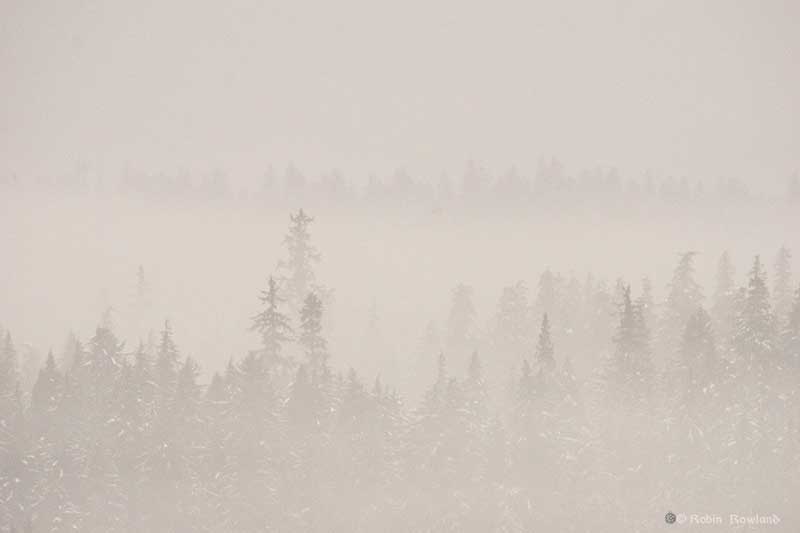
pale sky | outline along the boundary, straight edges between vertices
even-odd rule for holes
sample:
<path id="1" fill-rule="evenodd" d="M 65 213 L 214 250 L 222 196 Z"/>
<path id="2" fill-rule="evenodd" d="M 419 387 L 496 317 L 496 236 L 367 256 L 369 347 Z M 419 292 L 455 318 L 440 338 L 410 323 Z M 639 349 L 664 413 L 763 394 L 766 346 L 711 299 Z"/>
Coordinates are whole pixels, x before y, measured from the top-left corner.
<path id="1" fill-rule="evenodd" d="M 459 172 L 471 158 L 499 173 L 513 165 L 529 171 L 540 157 L 558 156 L 571 169 L 616 165 L 628 176 L 646 172 L 696 178 L 737 177 L 754 184 L 781 185 L 800 165 L 800 2 L 774 0 L 744 1 L 424 1 L 382 2 L 355 0 L 323 1 L 72 1 L 0 0 L 0 173 L 64 175 L 82 161 L 96 172 L 119 174 L 126 164 L 137 169 L 168 172 L 223 169 L 236 176 L 258 176 L 269 163 L 281 171 L 291 160 L 310 175 L 336 168 L 358 180 L 371 171 L 385 175 L 402 165 L 416 175 L 437 177 L 441 171 Z"/>

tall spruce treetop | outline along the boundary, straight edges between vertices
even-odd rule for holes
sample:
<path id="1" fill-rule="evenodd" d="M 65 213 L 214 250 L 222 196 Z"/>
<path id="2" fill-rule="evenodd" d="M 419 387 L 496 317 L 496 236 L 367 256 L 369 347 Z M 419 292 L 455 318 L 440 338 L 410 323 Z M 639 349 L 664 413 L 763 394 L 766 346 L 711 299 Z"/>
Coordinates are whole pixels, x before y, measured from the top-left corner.
<path id="1" fill-rule="evenodd" d="M 157 355 L 155 367 L 156 380 L 159 390 L 159 397 L 163 400 L 172 396 L 176 385 L 179 367 L 179 356 L 177 348 L 173 339 L 173 335 L 170 323 L 167 319 L 164 324 L 164 328 L 161 333 L 160 340 L 157 351 Z"/>
<path id="2" fill-rule="evenodd" d="M 312 378 L 321 376 L 326 366 L 326 362 L 328 357 L 326 340 L 322 337 L 322 316 L 323 310 L 322 301 L 313 293 L 309 293 L 304 302 L 300 316 L 300 332 L 298 340 L 305 352 Z"/>
<path id="3" fill-rule="evenodd" d="M 753 364 L 765 364 L 775 348 L 775 323 L 770 302 L 770 297 L 765 274 L 758 255 L 756 256 L 749 274 L 748 284 L 737 319 L 736 328 L 734 335 L 734 347 L 741 360 L 749 367 Z"/>
<path id="4" fill-rule="evenodd" d="M 277 265 L 282 273 L 281 280 L 286 295 L 286 299 L 291 309 L 296 311 L 301 308 L 308 293 L 316 289 L 315 284 L 316 280 L 313 266 L 320 262 L 321 256 L 317 249 L 312 245 L 309 228 L 314 219 L 300 209 L 296 214 L 290 214 L 290 224 L 289 231 L 284 240 L 288 254 L 288 258 Z"/>
<path id="5" fill-rule="evenodd" d="M 261 334 L 264 362 L 267 368 L 272 368 L 277 365 L 287 362 L 281 352 L 284 343 L 291 341 L 293 333 L 289 317 L 280 311 L 279 307 L 284 300 L 278 295 L 278 285 L 274 278 L 270 276 L 267 290 L 262 292 L 259 297 L 265 308 L 253 318 L 252 330 L 257 331 Z"/>
<path id="6" fill-rule="evenodd" d="M 791 309 L 793 296 L 792 291 L 792 267 L 791 262 L 792 258 L 791 251 L 785 247 L 781 247 L 777 255 L 774 266 L 774 270 L 775 274 L 773 296 L 774 306 L 774 312 L 777 319 L 782 320 L 785 318 Z"/>
<path id="7" fill-rule="evenodd" d="M 55 359 L 51 350 L 48 354 L 44 367 L 39 372 L 37 380 L 33 387 L 31 395 L 31 408 L 35 416 L 42 420 L 54 413 L 58 405 L 62 380 L 61 376 L 56 367 Z"/>
<path id="8" fill-rule="evenodd" d="M 132 375 L 133 381 L 138 393 L 138 402 L 145 406 L 149 406 L 152 401 L 154 393 L 154 388 L 152 366 L 150 358 L 145 349 L 144 344 L 140 341 L 139 345 L 134 355 L 134 361 L 132 369 Z"/>
<path id="9" fill-rule="evenodd" d="M 117 368 L 121 367 L 122 357 L 122 352 L 124 348 L 124 342 L 119 341 L 110 326 L 110 322 L 104 320 L 102 325 L 96 328 L 95 335 L 89 340 L 89 351 L 87 355 L 87 363 L 96 377 L 101 376 L 108 378 L 115 373 Z"/>
<path id="10" fill-rule="evenodd" d="M 549 319 L 547 313 L 545 313 L 542 320 L 541 327 L 536 348 L 536 359 L 540 369 L 550 371 L 555 368 L 554 348 L 551 338 Z"/>
<path id="11" fill-rule="evenodd" d="M 668 287 L 668 293 L 665 303 L 664 313 L 662 318 L 661 339 L 661 346 L 669 353 L 673 353 L 677 350 L 684 327 L 690 317 L 702 303 L 703 297 L 701 288 L 694 278 L 694 258 L 697 252 L 690 251 L 681 254 L 678 264 L 674 270 L 672 280 Z"/>
<path id="12" fill-rule="evenodd" d="M 619 322 L 616 333 L 613 339 L 615 348 L 609 371 L 609 392 L 613 395 L 628 399 L 638 399 L 645 395 L 652 377 L 652 363 L 650 359 L 649 336 L 641 310 L 631 299 L 630 286 L 625 286 L 619 311 Z"/>

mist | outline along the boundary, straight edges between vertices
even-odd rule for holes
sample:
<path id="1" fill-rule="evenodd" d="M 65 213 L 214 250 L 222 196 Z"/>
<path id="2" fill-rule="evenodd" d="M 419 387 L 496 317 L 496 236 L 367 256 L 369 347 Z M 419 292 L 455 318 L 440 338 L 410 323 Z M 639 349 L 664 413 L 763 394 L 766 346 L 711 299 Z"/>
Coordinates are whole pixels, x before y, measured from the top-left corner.
<path id="1" fill-rule="evenodd" d="M 3 2 L 0 6 L 0 490 L 0 531 L 304 532 L 309 531 L 658 531 L 663 529 L 797 531 L 800 472 L 800 231 L 798 14 L 793 3 L 532 2 L 375 4 L 350 0 L 328 5 L 312 2 L 182 2 Z"/>

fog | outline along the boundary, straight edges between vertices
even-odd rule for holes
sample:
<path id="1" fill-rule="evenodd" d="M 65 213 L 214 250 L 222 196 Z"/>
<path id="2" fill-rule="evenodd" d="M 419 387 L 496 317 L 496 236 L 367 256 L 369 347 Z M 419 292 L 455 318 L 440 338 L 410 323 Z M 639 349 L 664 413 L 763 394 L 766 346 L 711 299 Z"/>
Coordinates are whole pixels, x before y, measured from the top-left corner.
<path id="1" fill-rule="evenodd" d="M 452 288 L 460 282 L 473 286 L 478 319 L 486 328 L 494 314 L 502 289 L 522 279 L 534 293 L 541 274 L 547 269 L 584 282 L 588 274 L 613 285 L 619 277 L 636 285 L 644 277 L 652 278 L 656 297 L 663 297 L 678 253 L 689 250 L 701 252 L 696 261 L 697 275 L 711 296 L 718 256 L 727 249 L 739 266 L 758 253 L 769 262 L 780 246 L 798 250 L 797 215 L 781 196 L 762 203 L 749 199 L 728 209 L 714 205 L 680 207 L 658 198 L 650 204 L 628 197 L 619 208 L 565 206 L 556 211 L 535 200 L 521 210 L 500 205 L 477 212 L 466 211 L 455 201 L 451 208 L 429 207 L 424 200 L 408 207 L 371 210 L 365 205 L 314 209 L 313 241 L 322 255 L 317 274 L 320 281 L 334 290 L 331 342 L 340 348 L 339 365 L 377 372 L 359 346 L 374 305 L 386 341 L 399 352 L 413 351 L 428 322 L 446 326 Z M 3 325 L 42 350 L 60 349 L 70 331 L 87 338 L 108 307 L 131 343 L 139 342 L 169 319 L 180 334 L 182 347 L 209 372 L 223 369 L 228 360 L 253 348 L 258 336 L 246 333 L 250 318 L 258 307 L 257 293 L 287 253 L 282 245 L 292 201 L 274 203 L 260 194 L 256 200 L 186 201 L 150 201 L 137 195 L 53 192 L 49 188 L 19 191 L 8 187 L 2 218 L 5 258 L 0 266 L 3 282 Z M 144 270 L 151 308 L 143 323 L 131 324 L 139 266 Z M 743 282 L 745 271 L 740 267 L 737 281 Z"/>
<path id="2" fill-rule="evenodd" d="M 250 180 L 268 165 L 293 161 L 313 174 L 336 168 L 363 182 L 369 172 L 388 173 L 400 166 L 435 178 L 444 170 L 459 173 L 466 159 L 477 159 L 500 171 L 513 164 L 532 172 L 539 157 L 559 156 L 579 168 L 618 165 L 628 176 L 644 173 L 708 178 L 737 177 L 759 187 L 778 188 L 797 167 L 800 73 L 793 67 L 800 50 L 800 19 L 796 2 L 704 2 L 702 9 L 692 2 L 631 1 L 568 2 L 407 2 L 391 5 L 352 0 L 333 3 L 236 1 L 223 6 L 211 1 L 129 2 L 52 2 L 4 0 L 0 7 L 0 173 L 59 175 L 82 163 L 98 174 L 119 174 L 126 167 L 153 172 L 197 171 L 220 168 Z"/>
<path id="3" fill-rule="evenodd" d="M 800 184 L 798 155 L 800 12 L 789 2 L 632 2 L 370 3 L 176 2 L 1 2 L 0 20 L 0 532 L 527 531 L 798 531 L 800 482 Z"/>

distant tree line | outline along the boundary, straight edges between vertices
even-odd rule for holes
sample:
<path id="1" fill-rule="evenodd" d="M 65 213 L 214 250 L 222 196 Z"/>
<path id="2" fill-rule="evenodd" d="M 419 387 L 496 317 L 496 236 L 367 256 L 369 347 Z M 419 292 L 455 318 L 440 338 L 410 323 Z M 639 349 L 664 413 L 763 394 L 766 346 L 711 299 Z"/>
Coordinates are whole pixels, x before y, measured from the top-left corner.
<path id="1" fill-rule="evenodd" d="M 741 179 L 723 178 L 710 180 L 655 176 L 651 174 L 624 178 L 616 168 L 597 168 L 569 173 L 559 159 L 540 160 L 532 176 L 513 167 L 501 172 L 493 172 L 471 161 L 461 175 L 415 176 L 401 168 L 386 176 L 371 174 L 364 180 L 346 176 L 336 170 L 311 177 L 291 163 L 281 173 L 270 167 L 260 177 L 244 186 L 221 170 L 195 174 L 181 172 L 176 174 L 141 172 L 127 169 L 118 177 L 96 177 L 84 166 L 58 176 L 20 177 L 12 173 L 0 174 L 0 187 L 23 189 L 30 186 L 57 190 L 61 192 L 119 194 L 151 200 L 165 200 L 253 203 L 266 206 L 313 205 L 330 207 L 378 209 L 420 207 L 431 210 L 500 207 L 524 208 L 557 201 L 561 208 L 577 203 L 583 208 L 588 206 L 597 208 L 630 205 L 631 200 L 656 205 L 686 206 L 687 202 L 702 205 L 721 203 L 743 203 L 794 204 L 800 201 L 800 177 L 796 174 L 788 178 L 782 194 L 767 196 L 752 193 Z"/>

